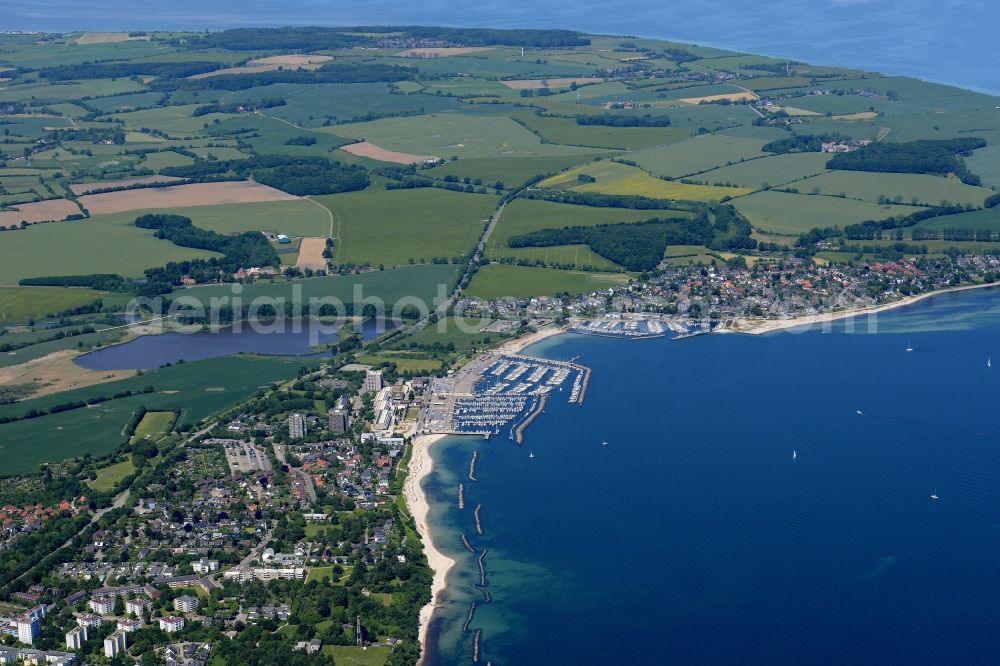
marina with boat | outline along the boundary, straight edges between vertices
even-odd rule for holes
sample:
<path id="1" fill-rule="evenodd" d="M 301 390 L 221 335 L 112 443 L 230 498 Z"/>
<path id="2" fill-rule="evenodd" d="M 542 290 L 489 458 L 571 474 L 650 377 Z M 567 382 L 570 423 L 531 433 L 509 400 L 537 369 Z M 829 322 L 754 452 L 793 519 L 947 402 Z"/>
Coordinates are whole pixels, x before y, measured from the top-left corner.
<path id="1" fill-rule="evenodd" d="M 513 353 L 495 353 L 485 355 L 467 364 L 455 376 L 436 380 L 432 387 L 432 399 L 425 422 L 425 428 L 439 433 L 506 437 L 518 444 L 522 443 L 524 431 L 544 409 L 547 401 L 561 394 L 571 404 L 582 404 L 589 386 L 590 369 L 571 361 L 560 361 L 536 358 Z"/>

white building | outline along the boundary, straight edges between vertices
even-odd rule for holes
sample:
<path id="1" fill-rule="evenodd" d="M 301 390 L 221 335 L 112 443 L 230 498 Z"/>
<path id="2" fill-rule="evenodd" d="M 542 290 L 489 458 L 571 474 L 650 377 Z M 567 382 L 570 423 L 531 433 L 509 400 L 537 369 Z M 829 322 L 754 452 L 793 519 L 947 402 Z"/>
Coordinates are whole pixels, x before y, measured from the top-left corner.
<path id="1" fill-rule="evenodd" d="M 0 664 L 23 664 L 55 666 L 72 666 L 77 659 L 74 654 L 61 652 L 7 647 L 0 645 Z"/>
<path id="2" fill-rule="evenodd" d="M 192 563 L 193 570 L 197 573 L 206 574 L 215 571 L 219 569 L 219 561 L 215 560 L 210 560 L 206 558 L 201 558 L 201 559 Z"/>
<path id="3" fill-rule="evenodd" d="M 159 628 L 163 631 L 169 633 L 177 632 L 183 629 L 184 625 L 184 618 L 180 617 L 165 617 L 159 619 Z"/>
<path id="4" fill-rule="evenodd" d="M 373 409 L 375 416 L 374 429 L 378 431 L 388 431 L 392 429 L 395 424 L 395 404 L 393 399 L 391 387 L 386 387 L 379 391 L 373 401 Z"/>
<path id="5" fill-rule="evenodd" d="M 112 614 L 114 610 L 115 602 L 114 598 L 110 597 L 95 597 L 90 600 L 89 604 L 94 613 L 101 615 L 105 615 Z"/>
<path id="6" fill-rule="evenodd" d="M 40 632 L 40 619 L 27 613 L 15 618 L 18 639 L 22 644 L 33 645 Z"/>
<path id="7" fill-rule="evenodd" d="M 239 568 L 228 570 L 223 574 L 224 578 L 232 580 L 241 584 L 256 580 L 267 581 L 282 579 L 291 580 L 303 580 L 305 577 L 305 569 L 300 567 L 292 567 L 290 568 Z"/>
<path id="8" fill-rule="evenodd" d="M 134 615 L 137 617 L 141 617 L 147 615 L 151 607 L 151 600 L 137 598 L 133 599 L 127 600 L 125 604 L 126 612 Z"/>
<path id="9" fill-rule="evenodd" d="M 91 628 L 100 627 L 103 621 L 101 617 L 89 614 L 81 614 L 77 616 L 77 622 L 79 626 Z"/>
<path id="10" fill-rule="evenodd" d="M 66 634 L 66 645 L 67 649 L 74 651 L 81 649 L 83 645 L 88 639 L 88 628 L 85 626 L 77 626 Z"/>
<path id="11" fill-rule="evenodd" d="M 117 622 L 117 628 L 127 633 L 131 633 L 140 629 L 142 625 L 141 621 L 129 619 L 119 619 Z"/>
<path id="12" fill-rule="evenodd" d="M 307 432 L 306 419 L 304 414 L 293 413 L 289 415 L 288 420 L 289 437 L 294 438 L 300 438 L 305 436 Z"/>
<path id="13" fill-rule="evenodd" d="M 117 630 L 104 640 L 104 653 L 109 658 L 113 658 L 123 653 L 127 648 L 127 635 L 125 631 L 121 630 Z"/>
<path id="14" fill-rule="evenodd" d="M 363 392 L 379 392 L 383 387 L 384 383 L 383 378 L 383 374 L 381 370 L 367 370 L 362 389 Z"/>
<path id="15" fill-rule="evenodd" d="M 198 609 L 199 601 L 196 597 L 184 595 L 186 596 L 181 596 L 174 599 L 173 604 L 174 609 L 180 612 L 190 613 Z"/>

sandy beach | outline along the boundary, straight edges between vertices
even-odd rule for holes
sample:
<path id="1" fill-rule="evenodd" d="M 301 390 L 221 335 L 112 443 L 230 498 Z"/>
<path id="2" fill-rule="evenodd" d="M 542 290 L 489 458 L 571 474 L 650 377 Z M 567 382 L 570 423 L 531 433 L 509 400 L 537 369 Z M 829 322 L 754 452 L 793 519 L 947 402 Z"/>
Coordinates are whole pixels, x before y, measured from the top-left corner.
<path id="1" fill-rule="evenodd" d="M 456 562 L 435 548 L 427 523 L 429 505 L 421 486 L 422 481 L 433 471 L 433 462 L 429 452 L 430 446 L 446 436 L 441 434 L 419 436 L 414 441 L 403 491 L 404 497 L 410 512 L 414 519 L 424 547 L 424 551 L 430 566 L 434 572 L 432 584 L 432 600 L 421 609 L 419 617 L 419 639 L 421 646 L 421 662 L 427 647 L 427 633 L 430 621 L 440 593 L 446 588 L 447 574 Z"/>
<path id="2" fill-rule="evenodd" d="M 903 307 L 944 294 L 970 290 L 1000 286 L 996 283 L 968 285 L 939 290 L 908 297 L 893 302 L 871 307 L 809 315 L 789 319 L 771 320 L 751 320 L 743 319 L 734 321 L 728 328 L 715 332 L 728 332 L 754 335 L 758 335 L 776 331 L 810 326 L 855 317 L 863 317 Z"/>
<path id="3" fill-rule="evenodd" d="M 518 354 L 528 347 L 547 338 L 562 334 L 566 332 L 564 327 L 552 325 L 532 333 L 507 342 L 497 348 L 498 352 Z"/>

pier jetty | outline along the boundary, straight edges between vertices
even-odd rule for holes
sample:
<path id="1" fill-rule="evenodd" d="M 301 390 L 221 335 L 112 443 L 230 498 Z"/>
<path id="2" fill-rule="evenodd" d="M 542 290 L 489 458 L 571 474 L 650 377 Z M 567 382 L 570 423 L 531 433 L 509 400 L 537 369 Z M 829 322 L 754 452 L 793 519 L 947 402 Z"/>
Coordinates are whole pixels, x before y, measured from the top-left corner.
<path id="1" fill-rule="evenodd" d="M 473 642 L 473 663 L 479 663 L 480 659 L 480 646 L 482 635 L 482 630 L 478 628 L 475 631 Z"/>
<path id="2" fill-rule="evenodd" d="M 464 484 L 460 483 L 458 490 L 458 506 L 459 510 L 464 510 L 465 501 L 464 498 Z"/>
<path id="3" fill-rule="evenodd" d="M 589 381 L 589 369 L 572 361 L 562 361 L 523 356 L 519 354 L 494 352 L 480 357 L 470 363 L 453 378 L 441 382 L 435 416 L 430 420 L 438 425 L 439 429 L 450 434 L 476 435 L 508 434 L 510 440 L 520 442 L 525 429 L 544 408 L 546 400 L 569 384 L 568 403 L 581 403 Z M 479 456 L 474 452 L 469 471 L 470 481 L 476 480 L 475 466 Z"/>
<path id="4" fill-rule="evenodd" d="M 523 442 L 523 434 L 526 428 L 536 419 L 539 414 L 543 412 L 548 399 L 549 394 L 546 393 L 542 395 L 535 409 L 515 428 L 514 435 L 515 442 L 519 445 Z"/>
<path id="5" fill-rule="evenodd" d="M 462 632 L 464 633 L 468 631 L 469 626 L 473 620 L 475 611 L 477 603 L 473 601 L 470 606 L 466 619 L 463 625 Z"/>
<path id="6" fill-rule="evenodd" d="M 480 517 L 480 512 L 482 507 L 482 503 L 476 506 L 474 511 L 474 515 L 477 532 L 480 536 L 484 534 Z"/>
<path id="7" fill-rule="evenodd" d="M 479 569 L 480 575 L 480 586 L 485 588 L 486 584 L 486 572 L 484 563 L 484 559 L 488 551 L 487 549 L 483 549 L 480 554 L 477 561 Z"/>
<path id="8" fill-rule="evenodd" d="M 582 405 L 584 401 L 589 385 L 591 376 L 591 372 L 590 368 L 584 368 L 582 374 L 582 385 L 577 400 L 577 404 Z"/>
<path id="9" fill-rule="evenodd" d="M 470 463 L 469 470 L 469 480 L 476 481 L 475 475 L 475 471 L 478 455 L 478 451 L 473 451 L 472 456 Z"/>
<path id="10" fill-rule="evenodd" d="M 485 603 L 491 603 L 492 599 L 491 595 L 487 587 L 484 586 L 474 585 L 472 586 L 483 594 Z"/>
<path id="11" fill-rule="evenodd" d="M 461 537 L 464 546 L 470 553 L 474 553 L 475 551 L 468 540 L 464 533 Z"/>
<path id="12" fill-rule="evenodd" d="M 580 334 L 628 339 L 633 340 L 656 338 L 664 336 L 664 327 L 662 323 L 656 320 L 648 319 L 604 319 L 600 320 L 589 320 L 583 321 L 571 327 L 572 332 Z"/>

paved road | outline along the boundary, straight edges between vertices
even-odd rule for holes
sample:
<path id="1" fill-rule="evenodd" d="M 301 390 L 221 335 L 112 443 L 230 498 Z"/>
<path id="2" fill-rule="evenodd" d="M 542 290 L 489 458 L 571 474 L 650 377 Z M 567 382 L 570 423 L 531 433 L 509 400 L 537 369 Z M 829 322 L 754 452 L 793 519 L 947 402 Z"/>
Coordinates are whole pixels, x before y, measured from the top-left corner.
<path id="1" fill-rule="evenodd" d="M 129 487 L 115 497 L 111 505 L 105 508 L 96 511 L 90 521 L 83 528 L 52 551 L 53 552 L 62 548 L 69 546 L 74 538 L 99 521 L 104 515 L 113 510 L 121 508 L 126 505 L 131 496 L 131 490 Z M 193 434 L 186 439 L 184 443 L 188 443 L 212 430 L 218 422 L 212 422 L 203 429 Z M 25 576 L 31 568 L 12 580 L 9 584 L 15 583 Z"/>

